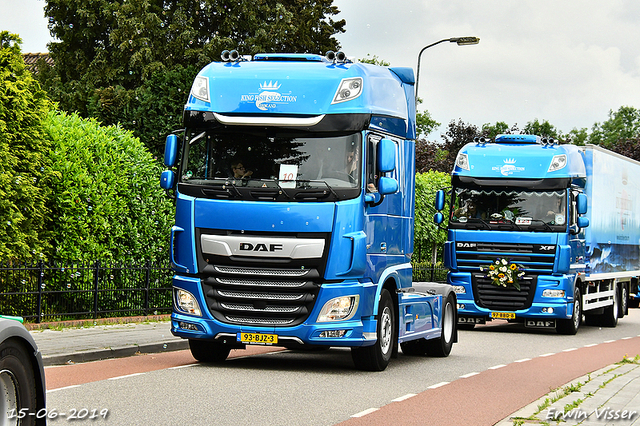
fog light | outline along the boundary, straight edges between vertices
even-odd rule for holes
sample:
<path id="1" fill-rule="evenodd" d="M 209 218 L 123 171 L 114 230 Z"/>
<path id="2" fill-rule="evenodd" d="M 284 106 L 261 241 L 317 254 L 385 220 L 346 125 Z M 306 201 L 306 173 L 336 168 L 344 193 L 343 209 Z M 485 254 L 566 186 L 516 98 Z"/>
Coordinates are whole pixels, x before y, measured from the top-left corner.
<path id="1" fill-rule="evenodd" d="M 543 297 L 548 297 L 561 298 L 565 297 L 565 292 L 564 290 L 552 289 L 547 289 L 543 291 L 542 296 Z"/>
<path id="2" fill-rule="evenodd" d="M 325 303 L 318 316 L 317 322 L 341 321 L 350 319 L 355 315 L 359 302 L 359 295 L 353 295 L 351 296 L 345 296 L 332 299 Z"/>
<path id="3" fill-rule="evenodd" d="M 339 338 L 344 337 L 347 331 L 348 330 L 325 330 L 327 331 L 322 331 L 319 336 L 321 338 Z"/>
<path id="4" fill-rule="evenodd" d="M 552 314 L 554 312 L 554 308 L 550 307 L 546 307 L 541 309 L 542 313 L 547 313 Z"/>
<path id="5" fill-rule="evenodd" d="M 463 304 L 459 304 L 458 302 L 457 307 L 458 310 L 462 309 L 465 309 L 465 305 Z"/>
<path id="6" fill-rule="evenodd" d="M 195 324 L 184 322 L 178 322 L 178 325 L 181 329 L 195 331 L 200 331 L 200 328 Z"/>
<path id="7" fill-rule="evenodd" d="M 175 302 L 177 310 L 192 315 L 201 316 L 201 311 L 198 303 L 195 297 L 190 293 L 184 290 L 180 289 L 176 289 L 175 294 Z"/>
<path id="8" fill-rule="evenodd" d="M 465 294 L 466 292 L 466 290 L 464 286 L 458 285 L 454 285 L 453 288 L 456 294 Z"/>

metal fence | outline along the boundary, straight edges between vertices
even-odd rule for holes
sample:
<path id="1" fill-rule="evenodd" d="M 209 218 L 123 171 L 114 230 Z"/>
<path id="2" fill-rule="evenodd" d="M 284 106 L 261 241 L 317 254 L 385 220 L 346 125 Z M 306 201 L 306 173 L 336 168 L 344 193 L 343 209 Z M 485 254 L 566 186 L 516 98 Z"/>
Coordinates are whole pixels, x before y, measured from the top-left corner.
<path id="1" fill-rule="evenodd" d="M 91 264 L 48 264 L 40 262 L 32 264 L 0 264 L 0 313 L 7 315 L 17 315 L 34 322 L 74 319 L 157 314 L 170 312 L 172 307 L 171 279 L 172 271 L 170 266 L 166 264 L 115 265 L 98 262 Z"/>
<path id="2" fill-rule="evenodd" d="M 173 274 L 170 266 L 166 264 L 116 265 L 97 262 L 90 264 L 49 264 L 40 262 L 32 264 L 0 264 L 0 314 L 20 316 L 31 322 L 54 321 L 73 319 L 92 319 L 108 317 L 144 315 L 170 313 L 172 308 L 172 292 L 171 279 Z M 447 269 L 427 262 L 413 262 L 413 281 L 445 281 Z"/>

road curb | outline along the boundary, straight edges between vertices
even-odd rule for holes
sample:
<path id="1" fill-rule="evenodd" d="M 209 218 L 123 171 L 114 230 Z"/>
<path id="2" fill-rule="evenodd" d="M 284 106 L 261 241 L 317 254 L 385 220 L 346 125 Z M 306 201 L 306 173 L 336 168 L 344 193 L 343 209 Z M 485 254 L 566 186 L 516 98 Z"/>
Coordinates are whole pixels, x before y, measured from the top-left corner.
<path id="1" fill-rule="evenodd" d="M 550 409 L 554 409 L 556 413 L 563 412 L 566 406 L 570 410 L 574 409 L 589 412 L 606 402 L 611 396 L 611 392 L 617 392 L 620 380 L 629 380 L 626 375 L 633 372 L 633 376 L 637 378 L 640 365 L 636 363 L 617 363 L 602 368 L 586 375 L 580 377 L 545 395 L 517 411 L 494 425 L 495 426 L 538 426 L 542 424 L 557 424 L 561 422 L 569 425 L 575 423 L 568 423 L 564 420 L 556 420 L 547 418 Z M 608 387 L 608 392 L 603 390 Z"/>
<path id="2" fill-rule="evenodd" d="M 115 358 L 120 358 L 132 356 L 141 353 L 157 353 L 184 350 L 189 348 L 188 340 L 182 339 L 178 340 L 174 340 L 138 345 L 109 348 L 64 354 L 58 354 L 46 356 L 43 355 L 43 366 L 50 366 L 71 364 Z"/>

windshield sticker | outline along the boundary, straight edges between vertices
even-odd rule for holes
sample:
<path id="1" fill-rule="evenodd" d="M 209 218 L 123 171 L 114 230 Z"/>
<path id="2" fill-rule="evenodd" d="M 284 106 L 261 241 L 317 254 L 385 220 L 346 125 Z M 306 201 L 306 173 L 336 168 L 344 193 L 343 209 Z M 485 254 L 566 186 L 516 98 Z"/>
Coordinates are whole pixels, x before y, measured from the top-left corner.
<path id="1" fill-rule="evenodd" d="M 503 159 L 504 165 L 500 165 L 492 167 L 492 171 L 499 171 L 503 176 L 507 176 L 511 175 L 515 172 L 521 172 L 525 170 L 525 167 L 520 167 L 513 165 L 516 163 L 516 159 L 508 158 L 504 160 Z"/>
<path id="2" fill-rule="evenodd" d="M 241 102 L 251 103 L 255 103 L 257 108 L 263 111 L 267 111 L 271 109 L 275 109 L 279 104 L 288 104 L 297 102 L 297 96 L 293 96 L 290 91 L 286 93 L 279 92 L 281 85 L 277 82 L 270 81 L 267 83 L 266 81 L 260 84 L 259 88 L 259 92 L 241 95 Z"/>
<path id="3" fill-rule="evenodd" d="M 530 225 L 532 221 L 532 218 L 526 217 L 517 217 L 515 223 L 517 225 Z"/>
<path id="4" fill-rule="evenodd" d="M 279 183 L 280 187 L 285 188 L 295 188 L 296 184 L 296 178 L 298 174 L 298 165 L 293 165 L 281 164 L 279 171 Z"/>
<path id="5" fill-rule="evenodd" d="M 565 216 L 561 214 L 556 214 L 555 217 L 555 224 L 560 225 L 564 225 L 565 223 Z"/>

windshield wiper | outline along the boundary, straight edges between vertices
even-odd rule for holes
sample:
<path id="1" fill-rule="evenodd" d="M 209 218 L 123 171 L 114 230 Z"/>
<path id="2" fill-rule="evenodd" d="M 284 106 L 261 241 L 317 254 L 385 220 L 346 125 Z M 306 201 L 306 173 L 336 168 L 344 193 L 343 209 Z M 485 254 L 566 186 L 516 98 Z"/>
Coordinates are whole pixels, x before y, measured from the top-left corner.
<path id="1" fill-rule="evenodd" d="M 554 232 L 553 228 L 547 223 L 545 221 L 538 219 L 531 219 L 532 222 L 541 222 L 549 231 Z"/>
<path id="2" fill-rule="evenodd" d="M 301 188 L 295 198 L 314 198 L 319 199 L 324 198 L 328 195 L 326 190 L 322 190 L 321 188 L 311 188 L 309 185 L 305 188 Z M 333 189 L 326 181 L 320 180 L 297 180 L 298 183 L 303 183 L 307 184 L 314 183 L 318 183 L 323 184 L 336 199 L 338 199 L 338 195 Z M 320 189 L 323 192 L 319 192 Z M 299 196 L 300 193 L 303 196 Z"/>
<path id="3" fill-rule="evenodd" d="M 488 223 L 483 219 L 479 218 L 468 218 L 466 223 L 471 225 L 471 221 L 478 223 L 478 222 L 482 224 L 487 229 L 491 230 L 492 229 L 490 224 Z"/>

